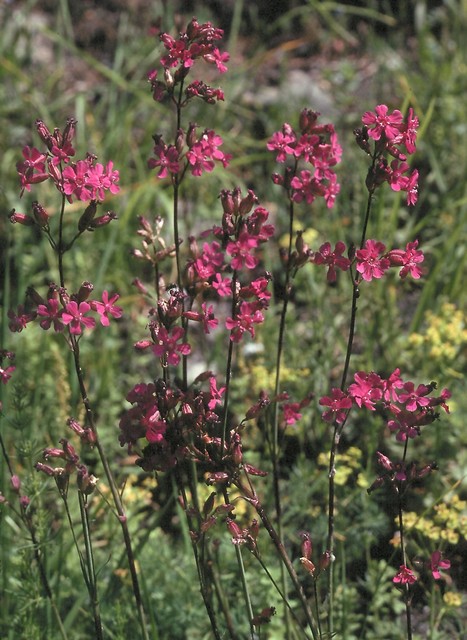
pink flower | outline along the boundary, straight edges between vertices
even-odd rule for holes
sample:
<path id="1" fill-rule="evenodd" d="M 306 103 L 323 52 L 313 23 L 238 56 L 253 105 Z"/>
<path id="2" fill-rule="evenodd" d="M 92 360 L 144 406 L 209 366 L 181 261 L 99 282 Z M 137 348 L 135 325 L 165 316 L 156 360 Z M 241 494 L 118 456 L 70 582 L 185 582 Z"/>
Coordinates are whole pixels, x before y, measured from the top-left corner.
<path id="1" fill-rule="evenodd" d="M 399 571 L 393 579 L 393 582 L 397 584 L 397 583 L 402 585 L 407 584 L 411 585 L 417 581 L 417 578 L 413 572 L 404 565 L 399 566 Z"/>
<path id="2" fill-rule="evenodd" d="M 164 179 L 170 173 L 174 175 L 177 175 L 179 171 L 179 155 L 177 150 L 173 145 L 157 144 L 154 147 L 153 152 L 156 157 L 148 159 L 148 167 L 151 169 L 159 167 L 158 178 Z"/>
<path id="3" fill-rule="evenodd" d="M 208 407 L 212 412 L 217 405 L 221 404 L 222 400 L 222 396 L 225 394 L 226 387 L 224 386 L 217 388 L 217 382 L 214 376 L 209 377 L 210 389 L 210 394 L 211 398 L 208 403 Z"/>
<path id="4" fill-rule="evenodd" d="M 255 336 L 254 324 L 261 324 L 264 320 L 264 316 L 259 310 L 256 303 L 241 302 L 240 311 L 234 318 L 226 318 L 225 327 L 231 331 L 230 339 L 234 342 L 239 342 L 241 339 L 245 331 L 250 332 L 251 338 Z"/>
<path id="5" fill-rule="evenodd" d="M 16 314 L 11 308 L 8 312 L 7 315 L 9 319 L 8 325 L 11 332 L 21 332 L 25 327 L 26 329 L 26 324 L 34 320 L 37 314 L 33 313 L 25 313 L 24 306 L 19 304 Z"/>
<path id="6" fill-rule="evenodd" d="M 335 282 L 337 278 L 336 273 L 336 267 L 344 271 L 348 270 L 350 266 L 350 260 L 344 257 L 343 254 L 346 249 L 346 245 L 342 242 L 338 241 L 335 246 L 335 250 L 331 252 L 331 244 L 327 242 L 320 246 L 320 250 L 313 255 L 312 262 L 318 265 L 328 265 L 327 280 L 329 282 Z"/>
<path id="7" fill-rule="evenodd" d="M 70 202 L 72 201 L 72 196 L 74 196 L 81 201 L 91 201 L 95 188 L 94 182 L 90 181 L 89 172 L 90 164 L 83 160 L 79 160 L 78 162 L 65 168 L 62 173 L 62 190 Z"/>
<path id="8" fill-rule="evenodd" d="M 383 394 L 384 398 L 387 402 L 399 400 L 396 391 L 396 390 L 402 388 L 404 383 L 400 376 L 400 369 L 396 368 L 387 380 L 382 380 L 383 386 Z"/>
<path id="9" fill-rule="evenodd" d="M 399 394 L 399 401 L 406 405 L 407 411 L 413 412 L 417 411 L 417 409 L 426 407 L 430 405 L 430 400 L 427 396 L 430 391 L 428 386 L 420 384 L 416 390 L 413 382 L 409 381 L 404 384 L 403 387 L 404 392 Z"/>
<path id="10" fill-rule="evenodd" d="M 324 196 L 326 191 L 324 186 L 319 181 L 309 170 L 302 170 L 300 173 L 300 177 L 296 176 L 293 177 L 290 184 L 294 191 L 291 199 L 295 202 L 300 202 L 304 200 L 310 205 L 318 196 Z"/>
<path id="11" fill-rule="evenodd" d="M 324 396 L 318 401 L 321 406 L 329 407 L 329 409 L 323 413 L 322 418 L 327 422 L 336 422 L 342 425 L 347 415 L 348 411 L 352 406 L 352 399 L 341 390 L 342 389 L 334 388 L 331 391 L 331 396 Z"/>
<path id="12" fill-rule="evenodd" d="M 213 309 L 213 305 L 207 306 L 207 303 L 203 302 L 201 306 L 201 313 L 190 311 L 184 312 L 182 315 L 187 318 L 194 321 L 202 322 L 205 334 L 209 334 L 211 328 L 215 328 L 218 324 L 218 319 L 214 315 Z"/>
<path id="13" fill-rule="evenodd" d="M 212 286 L 217 292 L 220 297 L 225 297 L 230 296 L 232 292 L 231 287 L 231 281 L 228 277 L 223 279 L 220 273 L 216 273 L 212 282 Z"/>
<path id="14" fill-rule="evenodd" d="M 379 140 L 383 136 L 385 140 L 395 142 L 400 139 L 403 126 L 403 115 L 399 110 L 395 110 L 388 116 L 388 107 L 385 105 L 377 105 L 374 112 L 365 112 L 362 117 L 362 121 L 368 128 L 368 135 L 375 140 Z"/>
<path id="15" fill-rule="evenodd" d="M 406 178 L 406 182 L 402 189 L 407 192 L 407 205 L 415 205 L 418 199 L 418 180 L 419 174 L 418 170 L 414 170 L 410 176 Z"/>
<path id="16" fill-rule="evenodd" d="M 404 139 L 404 143 L 409 154 L 413 154 L 416 150 L 416 140 L 417 130 L 419 125 L 419 121 L 418 117 L 414 116 L 414 112 L 412 108 L 409 108 L 409 111 L 406 122 L 403 128 Z"/>
<path id="17" fill-rule="evenodd" d="M 102 302 L 98 301 L 91 301 L 91 306 L 99 315 L 102 326 L 109 326 L 109 315 L 115 318 L 120 318 L 123 313 L 123 308 L 113 305 L 120 297 L 117 293 L 109 299 L 109 293 L 105 290 L 102 295 Z"/>
<path id="18" fill-rule="evenodd" d="M 155 342 L 152 346 L 152 350 L 155 355 L 165 360 L 167 364 L 176 365 L 180 362 L 180 358 L 179 354 L 188 355 L 191 351 L 191 346 L 187 343 L 179 343 L 184 337 L 184 330 L 180 327 L 174 327 L 169 331 L 161 325 L 156 325 L 153 331 L 153 337 Z"/>
<path id="19" fill-rule="evenodd" d="M 11 377 L 12 373 L 15 371 L 16 367 L 12 365 L 5 368 L 0 367 L 0 380 L 3 384 L 7 384 L 7 383 Z"/>
<path id="20" fill-rule="evenodd" d="M 403 280 L 409 273 L 415 279 L 419 279 L 422 275 L 422 270 L 418 265 L 424 261 L 424 255 L 422 251 L 417 250 L 418 244 L 418 239 L 413 242 L 409 242 L 406 246 L 406 250 L 392 250 L 388 252 L 387 256 L 392 266 L 400 266 L 402 267 L 399 273 L 400 276 Z"/>
<path id="21" fill-rule="evenodd" d="M 296 423 L 302 416 L 302 414 L 298 412 L 301 407 L 300 403 L 297 402 L 293 403 L 287 403 L 282 405 L 283 417 L 286 425 L 292 425 Z"/>
<path id="22" fill-rule="evenodd" d="M 365 407 L 373 411 L 375 410 L 375 403 L 381 399 L 383 394 L 382 387 L 382 379 L 375 373 L 366 373 L 361 371 L 354 374 L 354 378 L 355 382 L 349 386 L 348 393 L 359 407 Z"/>
<path id="23" fill-rule="evenodd" d="M 76 301 L 71 301 L 66 304 L 65 309 L 62 313 L 62 323 L 69 326 L 71 334 L 78 335 L 82 333 L 81 325 L 82 326 L 89 329 L 94 328 L 96 322 L 94 318 L 85 316 L 91 309 L 91 305 L 86 302 L 82 302 L 78 305 Z"/>
<path id="24" fill-rule="evenodd" d="M 252 269 L 256 267 L 259 260 L 252 255 L 252 251 L 258 246 L 258 242 L 257 238 L 253 237 L 245 230 L 243 230 L 236 241 L 232 241 L 227 244 L 226 251 L 232 258 L 231 264 L 234 270 L 240 270 L 244 266 L 249 269 Z"/>
<path id="25" fill-rule="evenodd" d="M 222 137 L 218 135 L 212 130 L 206 129 L 198 141 L 193 144 L 186 155 L 188 161 L 192 168 L 191 173 L 195 176 L 201 176 L 204 171 L 210 172 L 214 170 L 215 161 L 221 162 L 224 167 L 228 166 L 231 156 L 230 154 L 224 154 L 219 148 L 223 143 Z"/>
<path id="26" fill-rule="evenodd" d="M 292 131 L 290 125 L 284 125 L 283 131 L 275 132 L 268 142 L 267 147 L 268 150 L 277 152 L 276 158 L 276 162 L 282 163 L 285 162 L 287 155 L 294 155 L 294 144 L 296 140 L 295 136 Z"/>
<path id="27" fill-rule="evenodd" d="M 30 191 L 31 185 L 40 182 L 47 180 L 49 176 L 46 170 L 46 154 L 40 152 L 37 148 L 33 147 L 25 146 L 22 151 L 24 160 L 17 163 L 16 165 L 17 171 L 20 177 L 20 181 L 22 189 L 21 196 L 25 190 Z"/>
<path id="28" fill-rule="evenodd" d="M 210 53 L 203 56 L 204 60 L 209 63 L 215 63 L 219 72 L 224 74 L 228 70 L 224 63 L 229 61 L 230 55 L 226 52 L 221 53 L 218 48 L 214 48 Z"/>
<path id="29" fill-rule="evenodd" d="M 63 330 L 62 313 L 62 308 L 59 309 L 59 300 L 55 298 L 47 299 L 47 303 L 38 305 L 36 313 L 44 318 L 40 321 L 40 325 L 44 330 L 48 330 L 53 323 L 54 332 L 60 332 Z"/>
<path id="30" fill-rule="evenodd" d="M 381 242 L 368 239 L 365 244 L 365 248 L 356 250 L 357 265 L 356 269 L 362 276 L 365 281 L 371 281 L 373 278 L 378 279 L 382 277 L 387 269 L 390 267 L 390 261 L 385 257 L 379 257 L 385 252 L 385 245 Z"/>
<path id="31" fill-rule="evenodd" d="M 448 560 L 443 560 L 441 551 L 437 550 L 432 553 L 430 561 L 430 569 L 435 580 L 438 580 L 442 578 L 442 576 L 439 569 L 449 569 L 452 563 Z"/>

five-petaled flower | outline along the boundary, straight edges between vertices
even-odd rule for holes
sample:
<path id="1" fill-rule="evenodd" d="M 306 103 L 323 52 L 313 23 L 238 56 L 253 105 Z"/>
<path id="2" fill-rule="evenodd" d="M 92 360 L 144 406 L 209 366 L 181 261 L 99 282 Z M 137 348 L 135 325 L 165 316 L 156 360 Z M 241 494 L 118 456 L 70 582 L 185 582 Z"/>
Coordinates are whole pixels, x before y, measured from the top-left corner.
<path id="1" fill-rule="evenodd" d="M 100 315 L 100 321 L 103 326 L 109 326 L 110 321 L 108 317 L 119 318 L 123 315 L 123 309 L 114 304 L 120 297 L 117 293 L 110 298 L 108 292 L 105 290 L 102 295 L 102 301 L 91 301 L 91 307 Z"/>
<path id="2" fill-rule="evenodd" d="M 91 310 L 91 305 L 84 301 L 78 304 L 76 301 L 69 301 L 66 305 L 62 313 L 62 323 L 69 326 L 70 334 L 78 335 L 82 333 L 82 327 L 90 329 L 95 327 L 96 322 L 94 318 L 85 315 Z"/>

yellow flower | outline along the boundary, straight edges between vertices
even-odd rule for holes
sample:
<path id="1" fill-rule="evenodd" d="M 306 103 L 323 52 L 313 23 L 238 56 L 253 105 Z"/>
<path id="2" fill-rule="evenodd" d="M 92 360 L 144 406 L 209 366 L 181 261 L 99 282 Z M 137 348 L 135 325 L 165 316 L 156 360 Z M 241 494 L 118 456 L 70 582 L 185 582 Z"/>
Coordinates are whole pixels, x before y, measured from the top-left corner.
<path id="1" fill-rule="evenodd" d="M 444 603 L 449 607 L 460 607 L 462 604 L 462 598 L 461 594 L 454 592 L 447 591 L 444 595 L 443 598 Z"/>

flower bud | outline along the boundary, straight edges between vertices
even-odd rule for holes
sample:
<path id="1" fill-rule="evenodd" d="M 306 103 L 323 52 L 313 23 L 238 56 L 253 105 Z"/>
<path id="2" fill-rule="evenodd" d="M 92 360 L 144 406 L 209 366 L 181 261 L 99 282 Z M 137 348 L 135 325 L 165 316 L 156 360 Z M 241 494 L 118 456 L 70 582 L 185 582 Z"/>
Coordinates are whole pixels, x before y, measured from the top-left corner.
<path id="1" fill-rule="evenodd" d="M 78 231 L 83 232 L 88 229 L 96 213 L 97 209 L 97 202 L 93 199 L 86 208 L 84 212 L 81 216 L 78 222 Z"/>
<path id="2" fill-rule="evenodd" d="M 52 136 L 49 130 L 42 120 L 38 119 L 35 122 L 36 129 L 41 139 L 47 146 L 50 151 L 53 144 Z"/>
<path id="3" fill-rule="evenodd" d="M 21 483 L 20 478 L 16 475 L 12 475 L 10 480 L 12 488 L 15 493 L 17 493 L 19 492 L 21 487 Z"/>
<path id="4" fill-rule="evenodd" d="M 197 125 L 194 123 L 189 123 L 189 126 L 188 131 L 186 137 L 186 141 L 189 148 L 191 148 L 197 141 L 196 131 Z"/>
<path id="5" fill-rule="evenodd" d="M 13 208 L 8 215 L 10 220 L 13 224 L 18 223 L 24 226 L 34 226 L 35 222 L 33 218 L 25 214 L 17 212 Z"/>
<path id="6" fill-rule="evenodd" d="M 91 294 L 94 288 L 93 284 L 87 281 L 85 281 L 81 285 L 77 295 L 77 300 L 78 304 L 87 300 Z"/>
<path id="7" fill-rule="evenodd" d="M 36 201 L 32 202 L 32 208 L 35 221 L 40 227 L 44 229 L 48 227 L 49 216 L 44 208 L 41 204 Z"/>
<path id="8" fill-rule="evenodd" d="M 67 119 L 66 125 L 64 129 L 63 136 L 63 146 L 72 141 L 75 136 L 77 120 L 72 117 Z"/>
<path id="9" fill-rule="evenodd" d="M 107 213 L 102 216 L 93 219 L 90 224 L 89 227 L 90 230 L 96 229 L 96 228 L 108 225 L 112 221 L 117 219 L 117 215 L 112 211 L 108 211 Z"/>

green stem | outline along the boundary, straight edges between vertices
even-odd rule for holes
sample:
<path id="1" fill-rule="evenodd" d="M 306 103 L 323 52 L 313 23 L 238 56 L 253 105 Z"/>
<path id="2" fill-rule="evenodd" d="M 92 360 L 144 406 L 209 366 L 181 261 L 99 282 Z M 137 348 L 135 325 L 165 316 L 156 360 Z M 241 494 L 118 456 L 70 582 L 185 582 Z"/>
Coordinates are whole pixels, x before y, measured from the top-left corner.
<path id="1" fill-rule="evenodd" d="M 262 505 L 256 495 L 249 495 L 250 491 L 245 487 L 239 483 L 237 485 L 245 499 L 254 507 L 269 534 L 282 562 L 285 566 L 289 575 L 301 605 L 314 640 L 318 639 L 318 633 L 316 625 L 305 594 L 295 570 L 282 542 L 272 523 L 269 519 Z"/>
<path id="2" fill-rule="evenodd" d="M 84 380 L 83 373 L 80 363 L 80 355 L 78 342 L 71 333 L 70 338 L 76 374 L 79 385 L 82 402 L 85 409 L 87 423 L 92 430 L 95 436 L 95 446 L 98 452 L 112 496 L 117 515 L 122 531 L 131 578 L 133 591 L 140 625 L 141 630 L 144 640 L 149 640 L 145 619 L 144 607 L 143 605 L 130 534 L 128 526 L 127 519 L 119 491 L 104 449 L 100 441 L 92 410 Z"/>
<path id="3" fill-rule="evenodd" d="M 274 407 L 272 451 L 273 481 L 273 490 L 276 515 L 277 529 L 279 537 L 282 541 L 282 511 L 279 480 L 280 471 L 279 454 L 279 409 L 277 398 L 280 392 L 281 370 L 281 365 L 285 334 L 286 321 L 291 285 L 291 262 L 293 235 L 294 211 L 294 203 L 289 196 L 289 235 L 287 260 L 285 278 L 283 297 L 276 354 L 276 363 L 275 367 L 276 371 L 274 393 L 275 402 Z M 284 609 L 285 619 L 285 637 L 290 638 L 290 626 L 289 611 L 287 607 Z M 287 589 L 287 582 L 284 564 L 281 563 L 281 579 L 282 589 L 285 593 Z"/>
<path id="4" fill-rule="evenodd" d="M 336 469 L 335 464 L 338 446 L 345 422 L 340 425 L 335 422 L 329 458 L 328 477 L 328 523 L 327 550 L 330 554 L 331 562 L 328 572 L 327 588 L 328 592 L 328 634 L 332 635 L 334 626 L 333 621 L 333 577 L 335 514 L 335 479 Z M 351 266 L 350 273 L 352 281 L 352 295 L 348 339 L 340 388 L 343 392 L 346 386 L 354 339 L 358 306 L 357 305 L 360 294 L 357 274 L 353 275 Z M 364 248 L 374 192 L 374 187 L 369 192 L 365 211 L 359 249 Z M 372 160 L 372 170 L 376 161 L 376 155 Z"/>
<path id="5" fill-rule="evenodd" d="M 98 596 L 92 540 L 89 526 L 89 522 L 86 499 L 84 495 L 78 490 L 79 506 L 85 546 L 87 572 L 89 583 L 89 592 L 93 614 L 96 637 L 96 640 L 103 640 L 102 626 Z"/>

